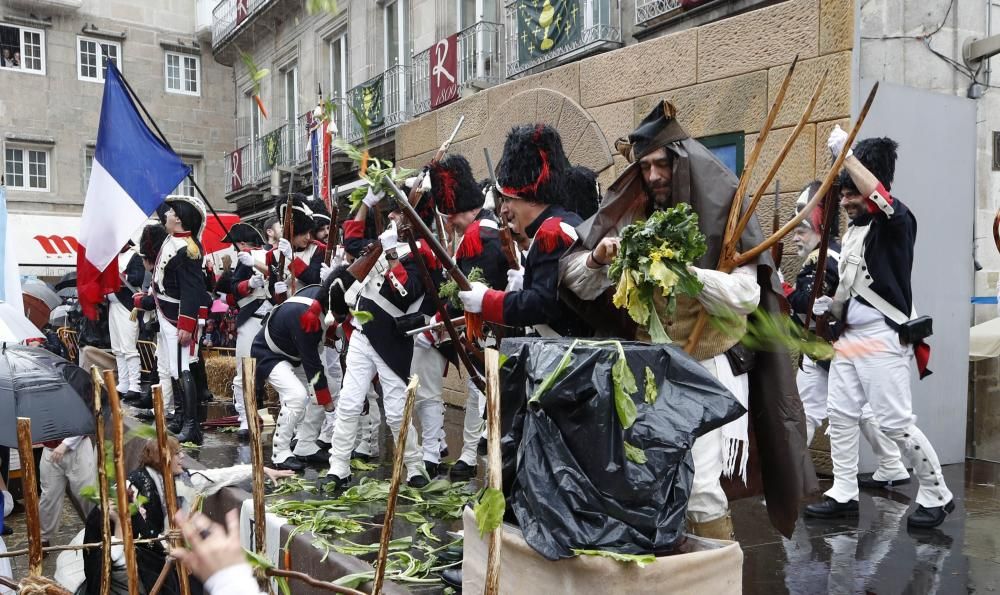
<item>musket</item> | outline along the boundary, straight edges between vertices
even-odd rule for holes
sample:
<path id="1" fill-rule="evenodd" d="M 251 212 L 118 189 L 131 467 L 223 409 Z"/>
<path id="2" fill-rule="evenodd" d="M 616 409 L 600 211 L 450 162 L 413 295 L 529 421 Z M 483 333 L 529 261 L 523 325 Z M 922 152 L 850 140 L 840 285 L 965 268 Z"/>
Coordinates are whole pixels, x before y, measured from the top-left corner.
<path id="1" fill-rule="evenodd" d="M 421 327 L 407 331 L 406 334 L 408 337 L 412 337 L 428 331 L 436 331 L 446 326 L 445 322 L 443 320 Z M 464 326 L 465 322 L 464 316 L 462 317 L 456 317 L 450 319 L 451 324 L 457 328 L 459 326 Z"/>
<path id="2" fill-rule="evenodd" d="M 426 242 L 461 291 L 467 291 L 471 290 L 471 284 L 444 246 L 440 243 L 426 224 L 417 213 L 406 197 L 391 178 L 387 177 L 386 182 L 389 188 L 389 193 L 399 206 L 400 210 L 409 222 L 412 230 L 417 232 L 421 239 Z M 471 343 L 482 336 L 482 321 L 481 314 L 466 312 L 466 336 Z"/>
<path id="3" fill-rule="evenodd" d="M 482 375 L 471 359 L 471 355 L 475 355 L 479 360 L 483 361 L 482 352 L 478 350 L 472 341 L 460 336 L 448 315 L 446 305 L 439 295 L 434 284 L 428 267 L 422 255 L 419 251 L 411 227 L 405 226 L 400 229 L 401 235 L 405 238 L 410 247 L 411 254 L 418 266 L 425 292 L 431 299 L 451 340 L 456 347 L 456 352 L 460 360 L 467 370 L 471 379 L 481 391 L 485 391 L 486 384 Z M 466 317 L 462 317 L 463 323 Z"/>
<path id="4" fill-rule="evenodd" d="M 832 234 L 833 223 L 838 214 L 836 198 L 839 194 L 839 187 L 834 183 L 824 198 L 821 238 L 818 251 L 818 257 L 814 273 L 812 289 L 805 315 L 804 329 L 809 330 L 813 315 L 812 309 L 816 299 L 824 294 L 825 278 L 828 249 Z M 816 334 L 825 339 L 830 339 L 828 324 L 828 314 L 816 318 Z"/>
<path id="5" fill-rule="evenodd" d="M 780 226 L 780 180 L 775 180 L 775 185 L 774 200 L 772 218 L 772 235 L 776 233 Z M 784 247 L 783 242 L 779 241 L 771 249 L 772 260 L 774 261 L 776 270 L 780 270 Z"/>
<path id="6" fill-rule="evenodd" d="M 520 261 L 515 243 L 511 232 L 507 222 L 501 220 L 499 227 L 498 225 L 501 248 L 509 267 L 514 270 L 520 270 Z M 499 186 L 495 176 L 495 170 L 491 156 L 488 148 L 484 147 L 484 154 L 490 181 L 494 194 L 495 199 L 500 196 Z M 503 219 L 501 218 L 498 213 L 498 219 Z"/>
<path id="7" fill-rule="evenodd" d="M 285 210 L 283 224 L 283 237 L 291 244 L 294 234 L 294 224 L 293 209 L 294 205 L 293 192 L 295 177 L 295 173 L 292 169 L 290 176 Z M 279 269 L 282 279 L 288 286 L 287 297 L 295 294 L 295 277 L 286 272 L 286 265 L 284 253 L 279 257 Z"/>
<path id="8" fill-rule="evenodd" d="M 325 264 L 329 266 L 331 264 L 333 255 L 339 245 L 339 217 L 338 194 L 339 186 L 334 186 L 331 193 L 331 197 L 328 205 L 331 219 L 326 251 L 324 259 Z"/>

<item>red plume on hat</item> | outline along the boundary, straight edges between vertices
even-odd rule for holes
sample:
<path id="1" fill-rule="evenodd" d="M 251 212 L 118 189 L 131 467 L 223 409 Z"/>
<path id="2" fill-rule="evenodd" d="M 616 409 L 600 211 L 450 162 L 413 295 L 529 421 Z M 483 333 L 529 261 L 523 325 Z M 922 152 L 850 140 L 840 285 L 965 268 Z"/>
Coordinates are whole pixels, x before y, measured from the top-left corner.
<path id="1" fill-rule="evenodd" d="M 474 177 L 469 162 L 460 154 L 451 154 L 441 160 L 430 165 L 428 174 L 431 180 L 431 193 L 438 210 L 446 214 L 453 214 L 467 211 L 482 207 L 484 198 Z"/>
<path id="2" fill-rule="evenodd" d="M 505 142 L 503 154 L 498 165 L 497 180 L 503 193 L 533 202 L 548 204 L 562 204 L 564 196 L 564 174 L 570 166 L 565 154 L 558 131 L 549 125 L 537 124 L 518 126 L 509 133 Z"/>

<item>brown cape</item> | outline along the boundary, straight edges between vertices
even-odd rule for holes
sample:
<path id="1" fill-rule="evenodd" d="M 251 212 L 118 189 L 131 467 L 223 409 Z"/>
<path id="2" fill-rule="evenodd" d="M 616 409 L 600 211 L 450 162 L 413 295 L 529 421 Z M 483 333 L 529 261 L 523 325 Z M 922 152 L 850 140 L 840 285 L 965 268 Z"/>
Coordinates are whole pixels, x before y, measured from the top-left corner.
<path id="1" fill-rule="evenodd" d="M 799 512 L 802 496 L 819 490 L 805 438 L 805 415 L 796 385 L 792 359 L 787 352 L 756 352 L 756 367 L 749 374 L 749 407 L 751 440 L 752 462 L 758 460 L 768 514 L 773 526 L 786 537 L 791 537 Z M 672 202 L 688 202 L 698 214 L 700 227 L 707 240 L 708 251 L 695 264 L 702 268 L 716 269 L 721 251 L 725 227 L 738 180 L 705 146 L 690 138 L 674 119 L 658 136 L 657 143 L 673 153 Z M 642 186 L 638 163 L 632 163 L 611 185 L 597 213 L 578 227 L 579 249 L 592 250 L 603 237 L 617 235 L 623 227 L 636 220 L 645 218 L 648 200 Z M 761 292 L 759 307 L 774 315 L 780 314 L 785 302 L 769 251 L 765 251 L 755 261 Z M 745 250 L 761 243 L 764 238 L 758 220 L 754 215 L 745 229 L 738 249 Z"/>

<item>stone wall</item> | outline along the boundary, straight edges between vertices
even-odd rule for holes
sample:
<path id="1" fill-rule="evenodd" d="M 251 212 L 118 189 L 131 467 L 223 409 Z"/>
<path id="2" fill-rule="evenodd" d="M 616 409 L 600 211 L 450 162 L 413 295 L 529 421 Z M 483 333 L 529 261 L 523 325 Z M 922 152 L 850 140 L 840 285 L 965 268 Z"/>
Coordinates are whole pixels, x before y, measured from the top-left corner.
<path id="1" fill-rule="evenodd" d="M 50 188 L 48 192 L 8 191 L 12 211 L 80 214 L 86 190 L 85 159 L 96 140 L 104 84 L 78 80 L 77 39 L 86 23 L 108 33 L 124 34 L 124 39 L 112 39 L 121 44 L 122 71 L 178 153 L 195 164 L 197 181 L 217 208 L 223 208 L 223 160 L 233 138 L 231 69 L 216 63 L 206 42 L 198 50 L 201 60 L 200 97 L 165 92 L 165 52 L 182 39 L 189 50 L 195 41 L 195 0 L 160 0 L 151 3 L 88 0 L 76 11 L 49 14 L 42 8 L 32 11 L 3 6 L 0 21 L 9 22 L 12 17 L 49 19 L 33 26 L 44 31 L 45 75 L 7 70 L 0 71 L 0 127 L 9 143 L 13 137 L 32 137 L 45 142 L 42 146 L 50 151 Z"/>
<path id="2" fill-rule="evenodd" d="M 853 2 L 842 0 L 791 0 L 778 4 L 606 53 L 497 86 L 411 121 L 397 129 L 396 157 L 403 166 L 422 167 L 450 133 L 460 114 L 466 119 L 452 150 L 468 158 L 478 178 L 487 176 L 482 149 L 488 147 L 495 161 L 499 159 L 506 132 L 515 124 L 540 121 L 557 126 L 571 161 L 597 170 L 605 187 L 626 167 L 626 160 L 613 154 L 614 140 L 628 133 L 662 97 L 674 103 L 681 123 L 694 138 L 742 131 L 748 157 L 790 62 L 798 55 L 799 61 L 784 104 L 752 178 L 759 183 L 802 113 L 820 76 L 828 70 L 828 79 L 815 111 L 775 178 L 780 181 L 782 221 L 790 218 L 799 189 L 827 171 L 829 160 L 825 140 L 832 125 L 849 123 L 854 12 Z M 758 212 L 769 231 L 773 200 L 763 200 Z M 799 263 L 788 245 L 784 265 L 786 275 L 793 274 Z"/>

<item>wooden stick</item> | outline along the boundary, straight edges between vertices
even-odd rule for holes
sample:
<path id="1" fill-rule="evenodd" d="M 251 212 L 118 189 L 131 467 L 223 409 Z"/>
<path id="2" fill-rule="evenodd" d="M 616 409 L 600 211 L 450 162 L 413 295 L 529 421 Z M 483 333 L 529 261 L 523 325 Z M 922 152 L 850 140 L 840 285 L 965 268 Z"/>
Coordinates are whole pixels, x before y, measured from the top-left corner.
<path id="1" fill-rule="evenodd" d="M 730 210 L 723 238 L 731 237 L 741 213 L 744 197 L 761 151 L 779 112 L 781 108 L 793 74 L 797 64 L 798 57 L 796 54 L 780 87 L 774 102 L 769 111 L 764 124 L 758 135 L 757 139 L 741 174 Z M 723 242 L 723 249 L 720 255 L 720 261 L 726 258 L 726 242 Z"/>
<path id="2" fill-rule="evenodd" d="M 765 177 L 754 194 L 749 205 L 738 222 L 733 235 L 730 239 L 734 250 L 743 232 L 756 209 L 767 187 L 773 179 L 801 132 L 804 128 L 816 105 L 825 85 L 829 73 L 827 69 L 817 84 L 813 94 L 799 120 Z"/>
<path id="3" fill-rule="evenodd" d="M 487 383 L 486 400 L 487 422 L 487 448 L 488 452 L 487 487 L 502 491 L 502 465 L 500 449 L 500 420 L 499 351 L 491 348 L 486 350 L 485 369 Z M 498 595 L 500 591 L 501 552 L 503 527 L 502 523 L 490 533 L 488 545 L 488 554 L 486 570 L 485 595 Z"/>
<path id="4" fill-rule="evenodd" d="M 368 595 L 363 592 L 350 588 L 333 584 L 329 582 L 321 581 L 303 573 L 289 570 L 274 568 L 267 568 L 264 573 L 269 576 L 275 576 L 287 578 L 293 578 L 314 587 L 346 595 Z"/>
<path id="5" fill-rule="evenodd" d="M 110 501 L 108 480 L 107 475 L 106 452 L 104 447 L 106 434 L 102 400 L 102 386 L 103 382 L 98 368 L 95 364 L 91 369 L 91 375 L 94 403 L 96 427 L 98 474 L 98 487 L 102 518 L 102 561 L 100 591 L 101 595 L 109 595 L 110 591 L 111 553 L 112 536 L 110 518 Z"/>
<path id="6" fill-rule="evenodd" d="M 44 553 L 104 548 L 104 544 L 100 542 L 80 544 L 72 544 L 49 546 L 41 548 Z M 10 550 L 0 554 L 0 559 L 7 558 L 11 558 L 25 555 L 29 553 L 30 547 L 17 550 Z M 154 538 L 135 540 L 134 544 L 153 543 L 168 541 L 168 537 L 158 537 Z"/>
<path id="7" fill-rule="evenodd" d="M 129 592 L 130 595 L 138 595 L 139 582 L 136 555 L 129 511 L 129 502 L 126 486 L 126 477 L 124 458 L 124 430 L 120 404 L 113 370 L 104 370 L 104 383 L 108 393 L 112 416 L 113 432 L 114 461 L 116 472 L 116 482 L 119 522 L 122 533 Z M 165 476 L 164 484 L 169 480 Z"/>
<path id="8" fill-rule="evenodd" d="M 172 466 L 173 453 L 168 446 L 168 434 L 165 419 L 162 390 L 160 383 L 152 386 L 153 405 L 157 435 L 157 443 L 160 454 L 161 472 L 163 479 L 164 495 L 167 511 L 166 525 L 169 530 L 174 528 L 174 518 L 178 508 L 177 503 L 176 486 L 173 479 Z M 176 565 L 181 595 L 190 595 L 190 586 L 187 572 L 182 563 Z M 183 540 L 175 538 L 171 540 L 171 545 L 175 547 L 184 547 Z"/>
<path id="9" fill-rule="evenodd" d="M 168 556 L 168 557 L 154 585 L 147 595 L 157 595 L 162 588 L 166 581 L 166 579 L 170 572 L 173 568 L 175 563 L 175 559 Z M 182 567 L 178 563 L 178 570 Z M 185 580 L 183 584 L 188 584 Z"/>
<path id="10" fill-rule="evenodd" d="M 242 377 L 244 402 L 250 436 L 249 444 L 250 448 L 252 471 L 252 488 L 254 523 L 254 547 L 256 554 L 266 558 L 265 549 L 266 521 L 264 495 L 263 451 L 260 430 L 260 420 L 256 402 L 256 360 L 251 357 L 244 357 L 241 362 L 243 373 Z M 270 581 L 267 581 L 267 591 L 271 590 Z M 258 578 L 263 578 L 262 573 L 258 573 Z"/>
<path id="11" fill-rule="evenodd" d="M 843 148 L 825 178 L 821 186 L 807 205 L 792 219 L 781 228 L 778 232 L 767 238 L 760 244 L 736 256 L 735 261 L 730 269 L 743 265 L 754 259 L 784 237 L 802 222 L 812 209 L 816 207 L 828 191 L 843 165 L 844 160 L 862 126 L 876 95 L 879 85 L 877 81 L 873 86 L 863 107 L 848 136 Z"/>
<path id="12" fill-rule="evenodd" d="M 404 464 L 405 446 L 417 389 L 419 385 L 419 379 L 417 375 L 412 375 L 407 386 L 407 392 L 402 421 L 395 444 L 395 451 L 392 477 L 389 490 L 379 549 L 375 567 L 374 587 L 371 595 L 377 595 L 381 593 L 385 575 L 385 569 L 391 536 L 397 498 L 404 471 Z"/>
<path id="13" fill-rule="evenodd" d="M 42 576 L 42 559 L 41 530 L 39 512 L 39 496 L 37 490 L 37 478 L 32 448 L 31 429 L 31 418 L 18 417 L 17 425 L 18 446 L 22 470 L 22 481 L 29 549 L 29 574 L 33 576 Z"/>

